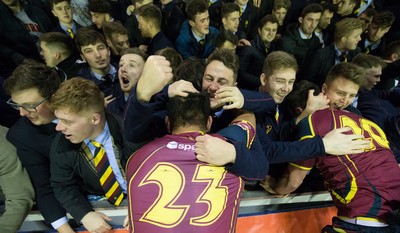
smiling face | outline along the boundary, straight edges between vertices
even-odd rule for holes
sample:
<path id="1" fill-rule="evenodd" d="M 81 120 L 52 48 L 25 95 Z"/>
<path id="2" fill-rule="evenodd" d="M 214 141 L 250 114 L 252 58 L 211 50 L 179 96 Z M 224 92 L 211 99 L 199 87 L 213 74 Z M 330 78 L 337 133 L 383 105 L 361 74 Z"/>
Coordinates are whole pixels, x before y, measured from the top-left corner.
<path id="1" fill-rule="evenodd" d="M 272 42 L 275 38 L 276 34 L 277 34 L 278 24 L 276 23 L 267 22 L 261 29 L 258 29 L 259 34 L 261 39 L 264 43 L 268 43 Z"/>
<path id="2" fill-rule="evenodd" d="M 278 70 L 275 70 L 268 78 L 263 72 L 260 77 L 261 85 L 260 90 L 269 94 L 274 99 L 275 103 L 279 104 L 283 102 L 284 98 L 292 91 L 296 76 L 296 71 L 293 69 L 282 69 Z"/>
<path id="3" fill-rule="evenodd" d="M 197 36 L 202 37 L 205 35 L 207 35 L 209 32 L 209 24 L 210 22 L 209 15 L 208 11 L 205 12 L 196 14 L 195 17 L 195 21 L 189 20 L 189 23 L 193 31 Z"/>
<path id="4" fill-rule="evenodd" d="M 233 71 L 224 65 L 221 61 L 215 60 L 208 64 L 204 72 L 204 74 L 202 84 L 202 91 L 206 91 L 210 94 L 210 98 L 211 106 L 213 106 L 213 102 L 215 102 L 215 94 L 218 89 L 224 86 L 234 86 L 235 84 L 234 79 L 234 75 Z"/>
<path id="5" fill-rule="evenodd" d="M 29 112 L 24 109 L 20 107 L 19 110 L 21 116 L 25 116 L 35 125 L 40 125 L 47 124 L 53 121 L 55 117 L 48 105 L 48 101 L 46 100 L 41 104 L 36 107 L 36 111 Z M 13 102 L 20 105 L 29 106 L 35 105 L 39 103 L 47 97 L 40 96 L 38 89 L 34 88 L 24 90 L 15 92 L 11 94 L 11 98 Z"/>
<path id="6" fill-rule="evenodd" d="M 119 64 L 118 76 L 122 91 L 126 93 L 129 93 L 132 89 L 136 85 L 141 74 L 143 70 L 144 64 L 145 62 L 142 57 L 136 54 L 126 54 L 121 57 Z"/>
<path id="7" fill-rule="evenodd" d="M 103 43 L 101 42 L 97 42 L 94 44 L 87 45 L 81 47 L 81 55 L 82 59 L 86 61 L 94 72 L 101 74 L 104 70 L 108 70 L 110 66 L 110 52 L 109 48 Z"/>
<path id="8" fill-rule="evenodd" d="M 342 110 L 349 106 L 354 100 L 358 92 L 360 86 L 352 81 L 349 80 L 342 77 L 338 77 L 330 83 L 328 84 L 324 83 L 322 87 L 322 91 L 327 97 L 330 100 L 329 105 L 332 109 L 340 109 Z"/>
<path id="9" fill-rule="evenodd" d="M 58 19 L 60 23 L 67 26 L 68 25 L 72 23 L 73 19 L 73 15 L 72 10 L 68 1 L 64 1 L 53 5 L 52 10 L 53 15 Z"/>

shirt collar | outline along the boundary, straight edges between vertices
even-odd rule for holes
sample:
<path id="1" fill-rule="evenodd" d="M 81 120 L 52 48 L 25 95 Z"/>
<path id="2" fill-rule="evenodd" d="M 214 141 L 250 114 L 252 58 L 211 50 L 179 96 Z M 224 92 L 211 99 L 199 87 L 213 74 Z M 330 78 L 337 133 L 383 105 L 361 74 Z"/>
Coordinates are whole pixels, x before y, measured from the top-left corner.
<path id="1" fill-rule="evenodd" d="M 301 39 L 311 39 L 312 37 L 312 32 L 310 36 L 305 35 L 302 31 L 300 26 L 298 29 Z"/>
<path id="2" fill-rule="evenodd" d="M 105 126 L 103 130 L 94 140 L 95 141 L 102 145 L 105 145 L 106 141 L 109 139 L 110 135 L 109 126 L 108 128 L 108 124 L 106 121 Z M 91 140 L 89 139 L 85 139 L 84 141 L 87 146 Z"/>

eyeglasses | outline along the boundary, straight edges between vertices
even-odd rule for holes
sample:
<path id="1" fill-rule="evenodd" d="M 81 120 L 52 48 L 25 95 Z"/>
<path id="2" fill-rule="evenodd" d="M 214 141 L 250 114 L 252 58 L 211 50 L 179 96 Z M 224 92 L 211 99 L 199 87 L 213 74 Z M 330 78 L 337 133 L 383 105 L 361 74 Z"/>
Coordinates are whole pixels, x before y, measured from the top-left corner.
<path id="1" fill-rule="evenodd" d="M 21 108 L 30 113 L 33 112 L 37 112 L 37 110 L 36 108 L 41 104 L 47 100 L 50 96 L 45 97 L 43 100 L 36 104 L 30 105 L 20 105 L 12 101 L 11 97 L 6 103 L 16 110 L 20 110 L 20 108 Z"/>

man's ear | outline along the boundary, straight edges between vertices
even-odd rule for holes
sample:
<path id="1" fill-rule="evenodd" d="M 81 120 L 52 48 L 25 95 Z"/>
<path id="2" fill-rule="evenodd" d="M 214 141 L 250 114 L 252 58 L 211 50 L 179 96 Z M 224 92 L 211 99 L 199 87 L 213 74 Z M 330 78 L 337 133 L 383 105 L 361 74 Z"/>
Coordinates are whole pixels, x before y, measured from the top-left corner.
<path id="1" fill-rule="evenodd" d="M 303 109 L 299 107 L 296 107 L 295 110 L 295 114 L 298 116 L 302 113 Z"/>
<path id="2" fill-rule="evenodd" d="M 298 20 L 299 23 L 301 24 L 303 20 L 303 17 L 299 17 Z"/>
<path id="3" fill-rule="evenodd" d="M 99 113 L 93 113 L 91 117 L 91 124 L 97 125 L 100 124 L 101 120 L 101 114 Z"/>
<path id="4" fill-rule="evenodd" d="M 57 60 L 61 59 L 61 52 L 57 51 L 54 56 L 56 60 Z"/>
<path id="5" fill-rule="evenodd" d="M 263 72 L 260 76 L 260 81 L 262 86 L 265 86 L 266 84 L 266 80 L 267 82 L 265 74 Z"/>
<path id="6" fill-rule="evenodd" d="M 106 13 L 105 16 L 105 20 L 106 22 L 110 22 L 111 17 L 110 14 Z"/>
<path id="7" fill-rule="evenodd" d="M 167 130 L 170 134 L 172 132 L 171 129 L 170 123 L 170 119 L 169 116 L 166 116 L 165 119 L 165 124 L 167 128 Z"/>
<path id="8" fill-rule="evenodd" d="M 206 128 L 207 126 L 207 132 L 209 132 L 211 128 L 213 119 L 212 120 L 212 116 L 208 116 L 207 124 Z"/>
<path id="9" fill-rule="evenodd" d="M 195 24 L 192 20 L 189 20 L 189 24 L 192 28 Z"/>
<path id="10" fill-rule="evenodd" d="M 322 86 L 321 90 L 323 94 L 326 94 L 327 90 L 327 86 L 325 82 Z"/>

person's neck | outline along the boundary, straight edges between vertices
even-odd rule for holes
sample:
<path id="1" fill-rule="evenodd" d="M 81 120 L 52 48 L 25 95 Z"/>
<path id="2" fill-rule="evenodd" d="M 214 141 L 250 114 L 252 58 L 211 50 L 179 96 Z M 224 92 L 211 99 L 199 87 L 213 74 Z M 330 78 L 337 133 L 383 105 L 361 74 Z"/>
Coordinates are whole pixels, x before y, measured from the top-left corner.
<path id="1" fill-rule="evenodd" d="M 103 69 L 96 69 L 91 67 L 91 70 L 96 73 L 99 74 L 103 75 L 107 75 L 111 67 L 110 63 L 108 66 Z"/>
<path id="2" fill-rule="evenodd" d="M 191 126 L 174 127 L 176 128 L 172 129 L 171 133 L 174 134 L 178 134 L 188 132 L 200 132 L 204 133 L 205 131 L 206 130 L 202 127 L 194 125 L 189 125 Z"/>
<path id="3" fill-rule="evenodd" d="M 102 133 L 105 128 L 106 120 L 104 115 L 104 120 L 101 120 L 103 121 L 99 123 L 98 127 L 96 127 L 92 134 L 89 138 L 90 140 L 94 140 Z"/>
<path id="4" fill-rule="evenodd" d="M 334 42 L 338 50 L 342 53 L 349 51 L 348 50 L 345 46 L 340 43 L 338 43 Z"/>
<path id="5" fill-rule="evenodd" d="M 319 33 L 323 32 L 322 31 L 320 28 L 316 27 L 314 31 L 314 32 Z"/>
<path id="6" fill-rule="evenodd" d="M 206 35 L 204 34 L 203 34 L 193 29 L 192 28 L 192 32 L 197 36 L 201 38 L 202 38 Z"/>
<path id="7" fill-rule="evenodd" d="M 74 21 L 72 20 L 71 22 L 67 23 L 68 22 L 63 22 L 59 21 L 59 23 L 65 27 L 72 29 Z"/>
<path id="8" fill-rule="evenodd" d="M 20 1 L 16 1 L 15 5 L 12 6 L 8 6 L 14 14 L 19 13 L 21 10 L 21 5 Z"/>
<path id="9" fill-rule="evenodd" d="M 153 30 L 150 32 L 151 38 L 152 39 L 162 30 L 159 29 L 157 30 Z"/>

